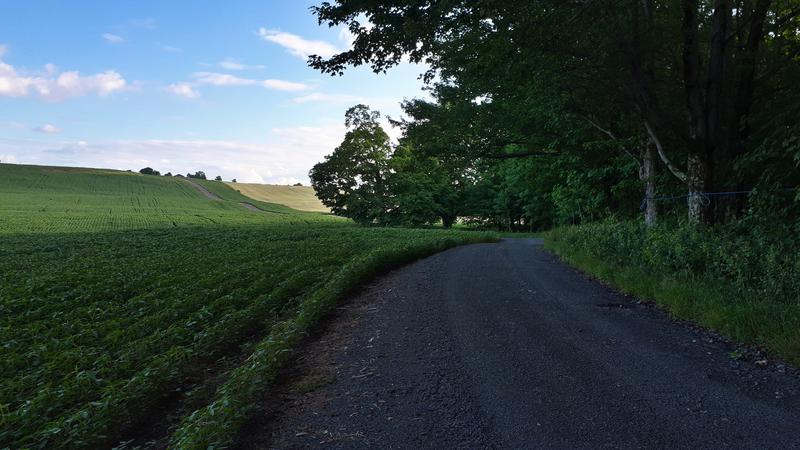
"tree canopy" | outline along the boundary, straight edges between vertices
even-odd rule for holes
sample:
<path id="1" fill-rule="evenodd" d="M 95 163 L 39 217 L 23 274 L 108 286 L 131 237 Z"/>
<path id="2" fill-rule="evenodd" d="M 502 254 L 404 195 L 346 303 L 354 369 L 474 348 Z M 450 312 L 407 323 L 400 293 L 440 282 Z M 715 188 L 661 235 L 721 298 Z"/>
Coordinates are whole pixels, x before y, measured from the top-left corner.
<path id="1" fill-rule="evenodd" d="M 786 213 L 796 218 L 796 204 L 786 192 L 800 185 L 800 4 L 795 0 L 639 0 L 635 1 L 467 0 L 337 0 L 312 8 L 322 25 L 346 25 L 355 37 L 352 48 L 330 57 L 311 56 L 308 64 L 324 73 L 339 75 L 352 66 L 368 65 L 376 72 L 387 71 L 405 59 L 429 64 L 425 79 L 430 84 L 433 101 L 413 100 L 403 104 L 408 119 L 399 122 L 404 134 L 395 165 L 406 181 L 390 185 L 410 194 L 409 185 L 427 186 L 431 179 L 446 176 L 451 200 L 444 201 L 458 217 L 513 226 L 545 227 L 553 224 L 638 214 L 640 204 L 652 222 L 657 212 L 683 214 L 692 222 L 728 222 L 748 212 L 747 192 L 771 192 Z M 399 191 L 385 194 L 395 199 L 387 211 L 403 216 Z M 422 190 L 410 207 L 422 203 Z M 401 160 L 415 154 L 413 164 Z"/>

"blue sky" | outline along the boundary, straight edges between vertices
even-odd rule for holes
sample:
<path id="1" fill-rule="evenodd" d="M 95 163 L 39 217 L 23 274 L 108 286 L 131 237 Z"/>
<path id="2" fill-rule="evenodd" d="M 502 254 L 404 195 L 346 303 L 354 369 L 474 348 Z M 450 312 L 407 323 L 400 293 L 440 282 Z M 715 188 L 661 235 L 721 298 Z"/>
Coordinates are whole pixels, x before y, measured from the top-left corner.
<path id="1" fill-rule="evenodd" d="M 401 99 L 424 96 L 418 76 L 425 68 L 405 64 L 381 76 L 363 68 L 350 70 L 342 77 L 326 76 L 306 67 L 308 53 L 328 55 L 348 47 L 350 37 L 345 30 L 318 26 L 308 7 L 315 3 L 294 0 L 188 1 L 138 1 L 134 2 L 30 0 L 5 4 L 0 19 L 0 161 L 27 164 L 60 165 L 135 169 L 149 165 L 163 172 L 183 173 L 196 170 L 241 181 L 279 183 L 307 182 L 307 170 L 338 144 L 344 135 L 343 114 L 347 107 L 363 102 L 387 115 L 399 117 Z"/>

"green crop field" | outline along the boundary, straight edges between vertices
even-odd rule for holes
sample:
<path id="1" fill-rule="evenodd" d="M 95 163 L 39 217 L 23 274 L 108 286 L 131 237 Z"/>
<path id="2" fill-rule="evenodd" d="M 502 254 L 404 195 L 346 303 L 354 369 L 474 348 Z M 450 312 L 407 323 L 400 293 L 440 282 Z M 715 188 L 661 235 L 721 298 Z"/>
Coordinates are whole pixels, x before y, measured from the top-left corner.
<path id="1" fill-rule="evenodd" d="M 187 395 L 198 372 L 213 372 L 219 383 L 171 428 L 171 447 L 198 448 L 227 443 L 289 348 L 348 290 L 379 271 L 433 251 L 488 236 L 447 231 L 362 228 L 338 218 L 245 198 L 221 182 L 200 183 L 221 199 L 211 199 L 185 180 L 103 170 L 0 165 L 0 340 L 3 356 L 0 360 L 0 448 L 63 448 L 111 446 L 134 436 L 126 434 L 162 408 L 165 401 Z M 232 354 L 240 358 L 236 365 L 218 363 Z M 244 208 L 239 202 L 250 202 L 262 211 Z"/>
<path id="2" fill-rule="evenodd" d="M 118 171 L 59 167 L 21 166 L 0 164 L 0 234 L 102 231 L 212 224 L 254 224 L 270 222 L 307 220 L 307 215 L 282 205 L 264 203 L 239 194 L 222 183 L 206 181 L 199 182 L 228 201 L 211 201 L 185 180 L 175 177 L 158 177 Z M 243 208 L 238 202 L 249 202 L 273 214 L 256 214 Z M 315 215 L 312 220 L 322 220 L 321 216 Z"/>

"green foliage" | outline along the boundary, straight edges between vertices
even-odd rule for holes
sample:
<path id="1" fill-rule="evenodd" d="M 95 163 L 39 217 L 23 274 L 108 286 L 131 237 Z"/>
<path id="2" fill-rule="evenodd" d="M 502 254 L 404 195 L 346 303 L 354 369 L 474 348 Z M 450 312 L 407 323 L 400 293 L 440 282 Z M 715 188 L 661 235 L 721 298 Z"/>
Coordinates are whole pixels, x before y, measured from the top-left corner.
<path id="1" fill-rule="evenodd" d="M 388 181 L 388 187 L 397 206 L 393 210 L 392 220 L 398 224 L 415 226 L 433 224 L 440 220 L 445 228 L 451 227 L 457 217 L 464 212 L 464 199 L 470 184 L 458 160 L 435 158 L 427 154 L 407 140 L 395 149 L 390 160 L 391 174 Z"/>
<path id="2" fill-rule="evenodd" d="M 800 361 L 800 245 L 797 230 L 766 223 L 760 218 L 751 216 L 739 223 L 708 229 L 685 225 L 677 227 L 659 226 L 650 229 L 639 223 L 609 221 L 555 229 L 545 235 L 546 245 L 570 262 L 630 292 L 664 303 L 678 316 L 696 321 L 724 332 L 733 338 L 767 346 L 795 362 Z"/>
<path id="3" fill-rule="evenodd" d="M 160 176 L 160 172 L 149 167 L 145 167 L 139 171 L 139 173 L 145 175 L 149 175 Z"/>
<path id="4" fill-rule="evenodd" d="M 378 123 L 379 113 L 372 111 L 365 105 L 358 105 L 349 109 L 345 115 L 345 124 L 349 129 L 342 143 L 323 161 L 312 168 L 309 175 L 312 185 L 323 204 L 331 209 L 334 214 L 350 218 L 359 223 L 366 224 L 383 221 L 389 210 L 387 202 L 386 177 L 388 176 L 388 161 L 391 149 L 388 136 Z"/>
<path id="5" fill-rule="evenodd" d="M 652 0 L 623 3 L 607 0 L 589 2 L 436 0 L 339 0 L 321 3 L 312 9 L 323 25 L 348 27 L 355 37 L 352 48 L 330 57 L 311 56 L 309 64 L 324 73 L 340 74 L 350 66 L 367 65 L 379 73 L 398 65 L 405 54 L 413 62 L 425 62 L 433 101 L 415 100 L 403 104 L 410 121 L 401 122 L 406 136 L 427 155 L 440 159 L 458 157 L 471 170 L 475 191 L 461 199 L 464 219 L 507 229 L 534 228 L 551 224 L 582 222 L 612 216 L 630 218 L 644 195 L 637 168 L 649 141 L 661 148 L 655 177 L 658 197 L 690 192 L 742 191 L 764 186 L 798 189 L 800 182 L 797 160 L 797 139 L 800 67 L 800 18 L 792 1 L 742 2 L 683 2 Z M 738 197 L 720 197 L 709 203 L 693 195 L 689 216 L 696 221 L 723 223 L 740 218 L 748 206 Z M 527 179 L 540 191 L 508 186 L 507 181 Z M 362 26 L 362 17 L 369 17 L 370 27 Z M 522 158 L 536 158 L 535 168 Z"/>
<path id="6" fill-rule="evenodd" d="M 746 219 L 746 222 L 706 229 L 683 225 L 676 227 L 664 225 L 648 228 L 637 222 L 618 222 L 607 221 L 560 229 L 553 234 L 560 241 L 580 251 L 605 258 L 612 264 L 636 267 L 674 276 L 707 276 L 729 285 L 740 291 L 751 291 L 774 301 L 800 304 L 800 242 L 792 229 L 776 230 L 773 225 L 771 231 Z"/>

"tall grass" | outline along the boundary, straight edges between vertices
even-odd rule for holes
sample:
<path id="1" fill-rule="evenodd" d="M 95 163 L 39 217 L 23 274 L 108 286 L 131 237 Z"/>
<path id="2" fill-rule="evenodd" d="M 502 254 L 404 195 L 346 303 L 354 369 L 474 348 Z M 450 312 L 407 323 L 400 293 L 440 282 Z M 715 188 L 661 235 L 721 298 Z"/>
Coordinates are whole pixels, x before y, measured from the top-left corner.
<path id="1" fill-rule="evenodd" d="M 795 364 L 800 364 L 800 259 L 797 238 L 790 234 L 737 224 L 715 228 L 664 225 L 649 229 L 638 223 L 608 221 L 604 222 L 555 229 L 545 234 L 545 246 L 568 262 L 626 292 L 661 303 L 674 315 L 719 331 L 736 340 L 765 347 Z"/>

